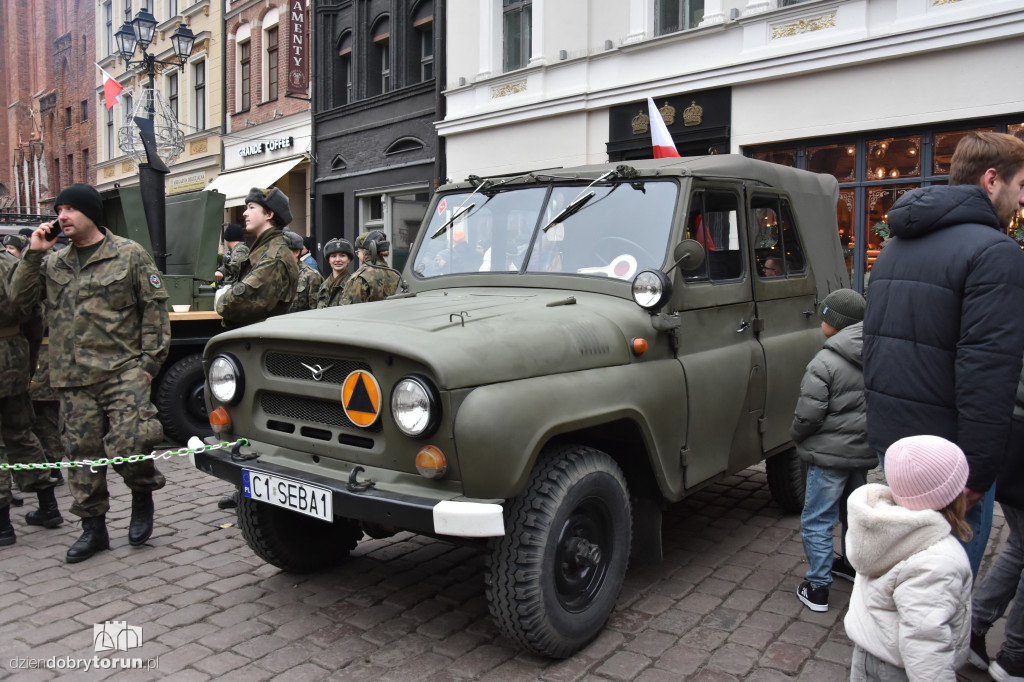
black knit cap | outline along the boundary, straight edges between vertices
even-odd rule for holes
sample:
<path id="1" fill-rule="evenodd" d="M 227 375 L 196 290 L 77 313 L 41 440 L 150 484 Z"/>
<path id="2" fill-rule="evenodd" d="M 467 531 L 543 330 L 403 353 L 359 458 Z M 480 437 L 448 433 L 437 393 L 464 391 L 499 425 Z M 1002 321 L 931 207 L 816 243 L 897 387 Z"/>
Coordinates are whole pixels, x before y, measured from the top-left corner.
<path id="1" fill-rule="evenodd" d="M 839 289 L 828 294 L 821 304 L 820 313 L 821 319 L 835 329 L 840 330 L 855 323 L 863 321 L 865 312 L 866 303 L 864 297 L 853 289 Z"/>
<path id="2" fill-rule="evenodd" d="M 80 211 L 98 227 L 105 223 L 103 210 L 102 199 L 98 191 L 90 185 L 79 183 L 75 183 L 62 190 L 55 199 L 54 206 L 55 211 L 60 205 L 67 205 Z"/>
<path id="3" fill-rule="evenodd" d="M 224 231 L 224 241 L 231 242 L 239 242 L 244 240 L 245 236 L 244 227 L 240 224 L 232 223 L 227 225 Z"/>
<path id="4" fill-rule="evenodd" d="M 248 194 L 245 199 L 246 204 L 253 202 L 262 206 L 267 210 L 273 212 L 276 219 L 276 224 L 282 228 L 292 222 L 292 215 L 290 211 L 290 203 L 288 197 L 277 188 L 272 188 L 264 189 L 253 187 Z"/>

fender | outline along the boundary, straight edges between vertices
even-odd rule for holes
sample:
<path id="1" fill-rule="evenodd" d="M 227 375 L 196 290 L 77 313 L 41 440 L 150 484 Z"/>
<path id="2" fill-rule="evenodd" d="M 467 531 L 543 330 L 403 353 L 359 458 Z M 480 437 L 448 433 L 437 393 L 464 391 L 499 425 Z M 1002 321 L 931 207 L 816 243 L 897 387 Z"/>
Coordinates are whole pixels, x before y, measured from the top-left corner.
<path id="1" fill-rule="evenodd" d="M 677 500 L 682 497 L 683 479 L 679 455 L 687 430 L 687 411 L 685 377 L 679 363 L 673 358 L 538 377 L 483 386 L 472 390 L 462 403 L 455 418 L 454 430 L 465 495 L 474 498 L 511 498 L 523 489 L 541 449 L 554 437 L 580 429 L 625 419 L 638 425 L 647 452 L 635 455 L 647 457 L 660 490 L 666 499 Z"/>

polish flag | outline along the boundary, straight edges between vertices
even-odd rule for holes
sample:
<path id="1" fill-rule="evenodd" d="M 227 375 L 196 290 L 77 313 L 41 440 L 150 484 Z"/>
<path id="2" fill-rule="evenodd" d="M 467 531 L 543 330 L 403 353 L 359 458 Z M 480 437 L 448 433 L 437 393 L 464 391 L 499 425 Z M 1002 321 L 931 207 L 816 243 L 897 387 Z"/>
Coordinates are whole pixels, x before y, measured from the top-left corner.
<path id="1" fill-rule="evenodd" d="M 121 93 L 124 89 L 122 85 L 101 67 L 97 64 L 104 79 L 103 88 L 106 107 L 108 111 L 117 103 L 121 103 Z"/>
<path id="2" fill-rule="evenodd" d="M 653 158 L 679 157 L 681 155 L 678 154 L 661 113 L 657 108 L 652 98 L 648 97 L 649 114 L 653 148 Z"/>

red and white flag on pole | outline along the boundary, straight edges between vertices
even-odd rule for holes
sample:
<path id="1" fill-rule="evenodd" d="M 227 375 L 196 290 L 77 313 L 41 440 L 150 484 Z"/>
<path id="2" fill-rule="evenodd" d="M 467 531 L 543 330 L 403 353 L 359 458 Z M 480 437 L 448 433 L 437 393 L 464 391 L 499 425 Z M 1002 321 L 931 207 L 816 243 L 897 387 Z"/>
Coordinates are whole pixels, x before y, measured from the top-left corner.
<path id="1" fill-rule="evenodd" d="M 110 110 L 116 103 L 120 103 L 121 99 L 121 93 L 124 88 L 117 80 L 103 69 L 97 64 L 104 79 L 103 87 L 106 109 Z"/>
<path id="2" fill-rule="evenodd" d="M 653 148 L 653 158 L 679 157 L 680 156 L 675 147 L 664 120 L 660 112 L 657 108 L 652 98 L 648 97 L 649 114 Z"/>

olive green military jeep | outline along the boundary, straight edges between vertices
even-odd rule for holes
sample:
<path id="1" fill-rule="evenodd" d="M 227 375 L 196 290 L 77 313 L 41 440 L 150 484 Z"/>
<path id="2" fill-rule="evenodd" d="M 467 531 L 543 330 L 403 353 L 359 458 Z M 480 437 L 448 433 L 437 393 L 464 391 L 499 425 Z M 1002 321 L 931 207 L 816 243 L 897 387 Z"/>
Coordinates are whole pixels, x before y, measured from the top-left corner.
<path id="1" fill-rule="evenodd" d="M 830 290 L 849 285 L 836 228 L 837 183 L 833 178 L 735 156 L 714 156 L 553 170 L 446 185 L 437 190 L 410 254 L 397 295 L 385 301 L 292 314 L 216 336 L 205 349 L 208 406 L 219 438 L 246 438 L 249 446 L 196 454 L 195 466 L 240 488 L 239 523 L 252 550 L 286 571 L 314 571 L 342 561 L 364 533 L 377 538 L 402 530 L 481 544 L 489 556 L 485 591 L 494 620 L 507 637 L 542 655 L 568 657 L 598 635 L 614 606 L 630 560 L 658 560 L 661 550 L 661 510 L 702 487 L 766 458 L 771 492 L 782 507 L 796 511 L 803 505 L 803 474 L 788 433 L 804 367 L 824 341 L 815 306 Z"/>

